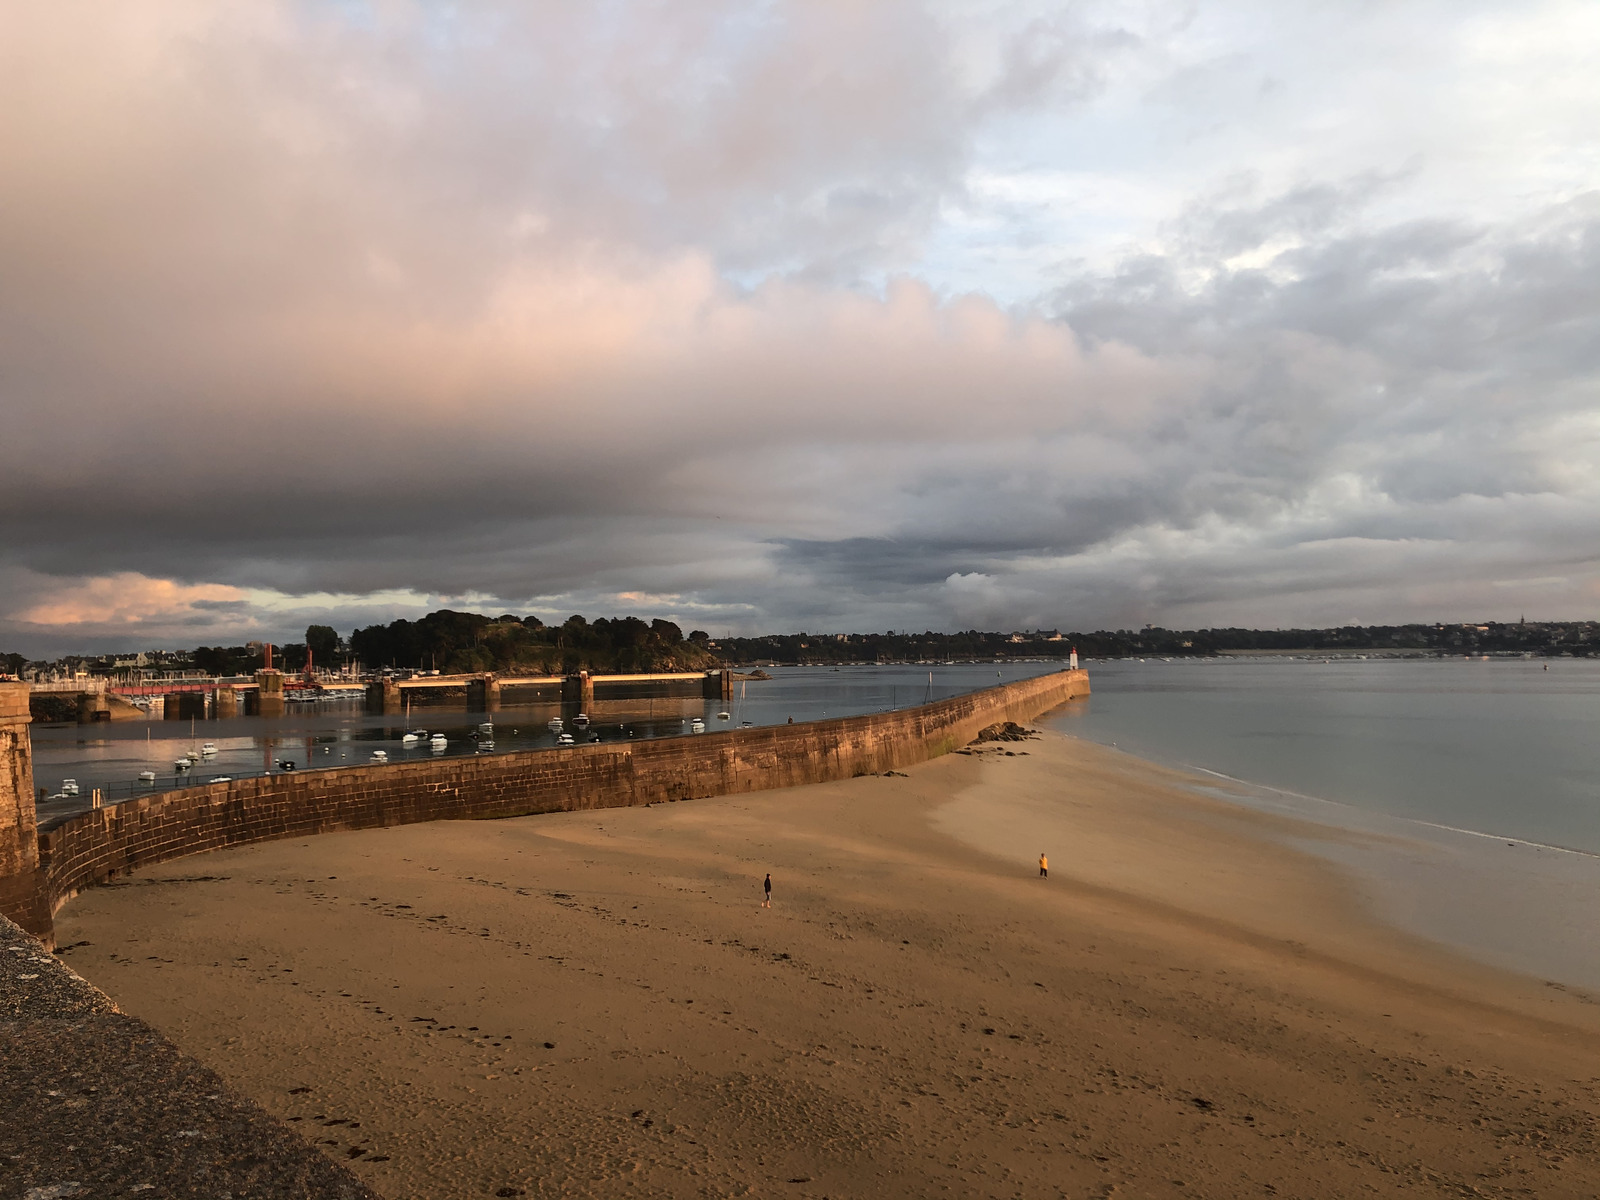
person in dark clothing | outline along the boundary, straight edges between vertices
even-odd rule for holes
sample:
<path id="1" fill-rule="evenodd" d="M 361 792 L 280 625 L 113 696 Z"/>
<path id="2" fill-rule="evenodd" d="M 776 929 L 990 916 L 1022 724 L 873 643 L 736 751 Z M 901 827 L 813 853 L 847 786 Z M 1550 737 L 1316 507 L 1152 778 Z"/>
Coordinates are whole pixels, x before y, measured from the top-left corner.
<path id="1" fill-rule="evenodd" d="M 764 897 L 762 905 L 764 907 L 771 908 L 771 902 L 772 884 L 770 872 L 765 876 L 764 887 Z"/>

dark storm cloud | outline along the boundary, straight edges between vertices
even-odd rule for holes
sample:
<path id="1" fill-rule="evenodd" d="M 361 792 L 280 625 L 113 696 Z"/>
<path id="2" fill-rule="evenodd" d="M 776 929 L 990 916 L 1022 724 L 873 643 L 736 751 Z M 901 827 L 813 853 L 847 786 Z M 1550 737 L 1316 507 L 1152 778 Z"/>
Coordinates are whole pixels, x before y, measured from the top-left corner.
<path id="1" fill-rule="evenodd" d="M 221 637 L 366 622 L 445 603 L 513 611 L 668 614 L 708 628 L 821 628 L 1387 618 L 1574 604 L 1596 596 L 1600 199 L 1581 190 L 1483 215 L 1430 209 L 1427 155 L 1274 185 L 1236 168 L 1172 193 L 1167 221 L 1098 267 L 1074 259 L 1015 196 L 982 209 L 977 165 L 1044 144 L 1121 78 L 1159 78 L 1191 36 L 1180 5 L 1140 29 L 1115 5 L 958 18 L 914 3 L 738 5 L 708 1 L 662 8 L 386 9 L 357 24 L 316 5 L 12 11 L 0 48 L 0 381 L 6 470 L 0 472 L 0 643 L 34 646 L 183 639 L 203 620 Z M 1016 305 L 938 290 L 919 278 L 923 250 L 963 219 L 1011 222 L 1025 257 L 1060 254 L 1062 287 Z M 1304 83 L 1240 90 L 1248 55 L 1209 69 L 1205 103 L 1274 105 Z"/>

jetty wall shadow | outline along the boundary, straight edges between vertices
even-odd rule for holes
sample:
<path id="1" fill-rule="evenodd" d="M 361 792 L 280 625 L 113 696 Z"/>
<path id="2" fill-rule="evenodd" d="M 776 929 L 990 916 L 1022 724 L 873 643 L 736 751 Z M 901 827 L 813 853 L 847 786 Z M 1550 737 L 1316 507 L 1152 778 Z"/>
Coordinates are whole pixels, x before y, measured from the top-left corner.
<path id="1" fill-rule="evenodd" d="M 513 753 L 280 774 L 183 789 L 80 814 L 37 835 L 36 904 L 50 914 L 83 889 L 143 866 L 206 851 L 284 838 L 448 819 L 490 819 L 711 797 L 844 779 L 910 765 L 964 746 L 984 727 L 1002 721 L 1026 722 L 1090 691 L 1087 671 L 1071 669 L 999 686 L 910 709 L 783 726 L 748 728 L 666 739 L 593 744 Z"/>

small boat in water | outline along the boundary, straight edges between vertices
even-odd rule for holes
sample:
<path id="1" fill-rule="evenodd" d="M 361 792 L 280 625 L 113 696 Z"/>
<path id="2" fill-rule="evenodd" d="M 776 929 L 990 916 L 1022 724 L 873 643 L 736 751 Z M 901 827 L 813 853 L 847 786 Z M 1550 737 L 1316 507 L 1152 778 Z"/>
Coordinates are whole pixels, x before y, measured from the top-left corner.
<path id="1" fill-rule="evenodd" d="M 590 723 L 589 717 L 584 713 L 579 713 L 574 719 L 574 724 L 580 729 L 586 728 Z"/>
<path id="2" fill-rule="evenodd" d="M 370 761 L 374 763 L 386 763 L 389 759 L 386 751 L 380 749 L 372 752 Z"/>
<path id="3" fill-rule="evenodd" d="M 413 745 L 419 742 L 426 735 L 425 731 L 411 731 L 404 734 L 401 739 L 402 745 Z"/>
<path id="4" fill-rule="evenodd" d="M 705 722 L 701 718 L 696 718 L 690 722 L 691 732 L 696 734 L 703 733 L 706 728 Z"/>
<path id="5" fill-rule="evenodd" d="M 67 778 L 62 781 L 60 790 L 63 795 L 75 796 L 81 792 L 79 786 L 75 779 Z"/>
<path id="6" fill-rule="evenodd" d="M 494 725 L 491 720 L 490 722 L 481 722 L 478 727 L 478 733 L 488 735 L 492 738 L 494 730 Z"/>
<path id="7" fill-rule="evenodd" d="M 176 770 L 180 772 L 189 770 L 194 765 L 194 761 L 190 758 L 186 756 L 174 761 L 174 766 Z"/>
<path id="8" fill-rule="evenodd" d="M 569 746 L 574 744 L 574 739 L 573 735 L 566 733 L 560 733 L 556 740 L 558 745 L 565 745 Z"/>
<path id="9" fill-rule="evenodd" d="M 440 733 L 432 734 L 430 741 L 431 747 L 436 750 L 440 750 L 446 747 L 448 740 L 444 734 Z"/>
<path id="10" fill-rule="evenodd" d="M 199 753 L 203 757 L 208 757 L 216 755 L 219 751 L 217 746 L 214 743 L 208 742 L 201 746 Z"/>
<path id="11" fill-rule="evenodd" d="M 562 729 L 564 724 L 561 717 L 557 716 L 552 718 L 547 724 L 550 729 L 559 733 Z"/>
<path id="12" fill-rule="evenodd" d="M 478 749 L 486 751 L 494 749 L 495 743 L 492 738 L 480 738 L 478 742 Z"/>
<path id="13" fill-rule="evenodd" d="M 138 773 L 138 780 L 142 783 L 154 783 L 156 779 L 156 773 L 152 770 L 145 770 Z"/>
<path id="14" fill-rule="evenodd" d="M 730 712 L 722 711 L 717 714 L 718 720 L 729 720 L 731 716 Z"/>
<path id="15" fill-rule="evenodd" d="M 226 782 L 232 782 L 233 777 L 225 776 L 213 776 L 208 782 L 212 784 Z"/>

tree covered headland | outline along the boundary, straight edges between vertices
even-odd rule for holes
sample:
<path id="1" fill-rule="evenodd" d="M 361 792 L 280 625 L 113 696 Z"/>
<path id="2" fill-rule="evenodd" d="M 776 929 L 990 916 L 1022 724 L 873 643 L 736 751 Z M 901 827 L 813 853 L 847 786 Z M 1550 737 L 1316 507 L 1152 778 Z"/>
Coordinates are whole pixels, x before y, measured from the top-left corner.
<path id="1" fill-rule="evenodd" d="M 1297 652 L 1444 655 L 1500 653 L 1529 653 L 1542 656 L 1600 654 L 1600 621 L 1342 627 L 1325 629 L 1258 630 L 1235 628 L 1180 631 L 1149 626 L 1138 630 L 1014 633 L 967 631 L 958 633 L 810 634 L 806 633 L 723 639 L 714 645 L 719 656 L 730 663 L 827 663 L 972 659 L 1065 657 L 1074 649 L 1084 658 L 1213 656 L 1218 654 Z"/>
<path id="2" fill-rule="evenodd" d="M 743 664 L 816 664 L 1066 657 L 1074 648 L 1087 659 L 1148 656 L 1175 657 L 1260 653 L 1415 655 L 1531 654 L 1537 656 L 1600 657 L 1600 621 L 1441 624 L 1265 630 L 1232 628 L 1179 631 L 1150 626 L 1136 630 L 1010 633 L 971 630 L 957 633 L 783 634 L 711 640 L 703 630 L 685 634 L 671 621 L 629 617 L 588 621 L 580 615 L 550 626 L 535 617 L 491 616 L 442 610 L 420 618 L 357 629 L 345 640 L 330 626 L 311 625 L 303 643 L 273 646 L 273 666 L 296 673 L 306 665 L 308 649 L 315 667 L 476 672 L 557 674 L 580 670 L 602 673 L 693 671 Z M 264 646 L 254 641 L 246 646 L 201 646 L 192 651 L 149 651 L 136 664 L 117 655 L 69 656 L 52 663 L 31 661 L 19 654 L 0 654 L 0 674 L 84 671 L 99 675 L 195 671 L 214 676 L 249 675 L 265 665 Z"/>
<path id="3" fill-rule="evenodd" d="M 721 664 L 706 648 L 707 636 L 698 630 L 686 639 L 679 625 L 658 618 L 648 623 L 634 616 L 590 622 L 578 614 L 557 625 L 546 625 L 536 617 L 497 617 L 441 610 L 415 621 L 401 620 L 356 630 L 349 639 L 350 655 L 370 669 L 394 668 L 437 669 L 445 673 L 526 671 L 543 675 L 586 670 L 597 674 L 704 670 Z"/>

